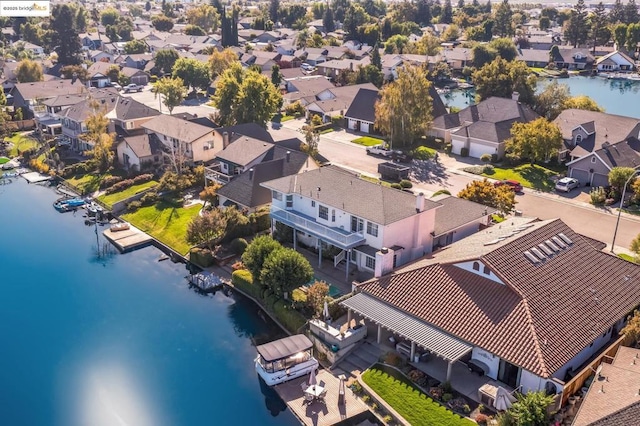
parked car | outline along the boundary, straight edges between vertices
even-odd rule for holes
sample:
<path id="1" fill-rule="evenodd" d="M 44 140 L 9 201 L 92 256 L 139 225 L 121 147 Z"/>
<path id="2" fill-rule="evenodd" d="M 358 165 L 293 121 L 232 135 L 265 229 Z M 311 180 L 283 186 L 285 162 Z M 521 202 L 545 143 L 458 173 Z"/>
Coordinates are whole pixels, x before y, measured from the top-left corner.
<path id="1" fill-rule="evenodd" d="M 518 181 L 514 180 L 501 180 L 503 181 L 498 181 L 493 184 L 497 187 L 505 185 L 509 187 L 515 192 L 522 192 L 523 188 L 523 186 Z"/>
<path id="2" fill-rule="evenodd" d="M 136 92 L 140 92 L 143 90 L 143 86 L 135 84 L 130 84 L 126 86 L 123 89 L 125 93 Z"/>
<path id="3" fill-rule="evenodd" d="M 563 179 L 558 180 L 555 186 L 555 190 L 568 193 L 569 192 L 573 189 L 579 187 L 580 183 L 577 179 L 568 177 L 561 178 Z"/>
<path id="4" fill-rule="evenodd" d="M 315 70 L 315 67 L 312 65 L 307 63 L 303 63 L 301 66 L 301 68 L 305 71 L 306 71 L 310 72 Z"/>
<path id="5" fill-rule="evenodd" d="M 111 87 L 115 88 L 117 91 L 121 91 L 123 89 L 122 86 L 117 83 L 113 82 L 111 83 Z"/>
<path id="6" fill-rule="evenodd" d="M 402 151 L 396 150 L 391 150 L 386 147 L 385 144 L 378 144 L 380 145 L 371 146 L 367 147 L 366 150 L 367 154 L 372 155 L 377 155 L 385 157 L 393 158 L 394 156 L 398 158 L 403 155 Z"/>

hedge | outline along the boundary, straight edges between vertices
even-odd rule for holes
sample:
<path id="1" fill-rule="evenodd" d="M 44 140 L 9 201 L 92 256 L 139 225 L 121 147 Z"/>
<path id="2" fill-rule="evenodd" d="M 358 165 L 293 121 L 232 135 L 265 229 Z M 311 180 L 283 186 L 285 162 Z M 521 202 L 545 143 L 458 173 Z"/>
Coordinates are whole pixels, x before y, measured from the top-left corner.
<path id="1" fill-rule="evenodd" d="M 293 308 L 288 303 L 281 299 L 275 302 L 273 306 L 274 313 L 280 322 L 290 331 L 294 333 L 298 331 L 302 326 L 304 326 L 307 320 L 302 314 Z"/>
<path id="2" fill-rule="evenodd" d="M 213 265 L 215 261 L 214 257 L 211 251 L 207 249 L 199 248 L 195 247 L 191 249 L 189 257 L 190 261 L 200 267 L 205 268 Z"/>
<path id="3" fill-rule="evenodd" d="M 261 295 L 261 290 L 258 285 L 254 285 L 252 276 L 249 270 L 237 270 L 232 273 L 232 284 L 236 287 L 243 291 L 257 300 L 260 301 L 262 300 Z"/>

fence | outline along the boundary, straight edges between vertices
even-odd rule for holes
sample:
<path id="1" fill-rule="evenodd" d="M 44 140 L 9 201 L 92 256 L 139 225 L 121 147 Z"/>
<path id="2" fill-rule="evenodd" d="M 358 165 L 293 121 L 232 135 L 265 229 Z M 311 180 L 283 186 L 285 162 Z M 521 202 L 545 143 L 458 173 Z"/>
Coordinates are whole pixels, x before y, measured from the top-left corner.
<path id="1" fill-rule="evenodd" d="M 602 353 L 581 370 L 577 375 L 564 385 L 561 406 L 564 406 L 567 402 L 568 398 L 578 392 L 584 385 L 588 378 L 592 375 L 594 375 L 597 368 L 602 362 L 608 363 L 608 364 L 612 363 L 614 357 L 626 336 L 622 336 L 615 341 Z"/>
<path id="2" fill-rule="evenodd" d="M 29 120 L 9 121 L 5 122 L 5 125 L 8 130 L 16 131 L 19 130 L 27 130 L 34 129 L 35 127 L 35 121 L 32 119 L 27 119 Z"/>

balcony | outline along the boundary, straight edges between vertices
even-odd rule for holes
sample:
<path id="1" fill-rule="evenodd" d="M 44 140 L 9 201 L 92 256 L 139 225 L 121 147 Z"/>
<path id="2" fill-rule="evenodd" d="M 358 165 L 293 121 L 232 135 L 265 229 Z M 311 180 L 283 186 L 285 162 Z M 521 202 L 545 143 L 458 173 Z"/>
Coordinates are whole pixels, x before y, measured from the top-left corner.
<path id="1" fill-rule="evenodd" d="M 349 249 L 365 243 L 365 239 L 363 235 L 346 231 L 344 229 L 326 226 L 315 221 L 315 219 L 295 211 L 283 210 L 272 206 L 270 212 L 272 219 L 296 229 L 313 235 L 322 240 L 342 249 Z"/>
<path id="2" fill-rule="evenodd" d="M 220 163 L 216 163 L 211 165 L 212 166 L 205 167 L 205 177 L 207 180 L 211 180 L 223 185 L 227 184 L 232 180 L 233 176 L 225 174 L 226 173 L 221 172 L 221 168 Z"/>

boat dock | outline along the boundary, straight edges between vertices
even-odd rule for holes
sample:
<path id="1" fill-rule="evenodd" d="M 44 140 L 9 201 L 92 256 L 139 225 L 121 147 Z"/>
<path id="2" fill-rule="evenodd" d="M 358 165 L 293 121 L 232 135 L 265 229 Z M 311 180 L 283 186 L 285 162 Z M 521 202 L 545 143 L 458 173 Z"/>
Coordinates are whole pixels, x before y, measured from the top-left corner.
<path id="1" fill-rule="evenodd" d="M 51 180 L 51 176 L 44 175 L 40 173 L 36 172 L 30 172 L 26 173 L 22 173 L 21 175 L 27 182 L 31 184 L 35 183 L 39 183 Z"/>
<path id="2" fill-rule="evenodd" d="M 340 379 L 323 368 L 316 376 L 318 383 L 322 383 L 327 392 L 323 402 L 317 400 L 310 403 L 305 403 L 303 385 L 310 377 L 306 376 L 277 385 L 273 387 L 295 416 L 304 424 L 308 426 L 316 426 L 333 425 L 367 412 L 368 408 L 362 401 L 355 396 L 348 387 L 344 395 L 344 404 L 339 404 L 339 397 Z"/>
<path id="3" fill-rule="evenodd" d="M 222 279 L 217 275 L 207 271 L 204 271 L 199 273 L 190 275 L 186 277 L 191 285 L 194 285 L 202 291 L 207 292 L 216 290 L 222 287 L 224 283 Z"/>
<path id="4" fill-rule="evenodd" d="M 152 243 L 153 239 L 152 237 L 140 230 L 130 225 L 128 229 L 117 230 L 107 229 L 103 232 L 104 237 L 108 240 L 121 252 L 126 252 L 147 246 Z"/>

